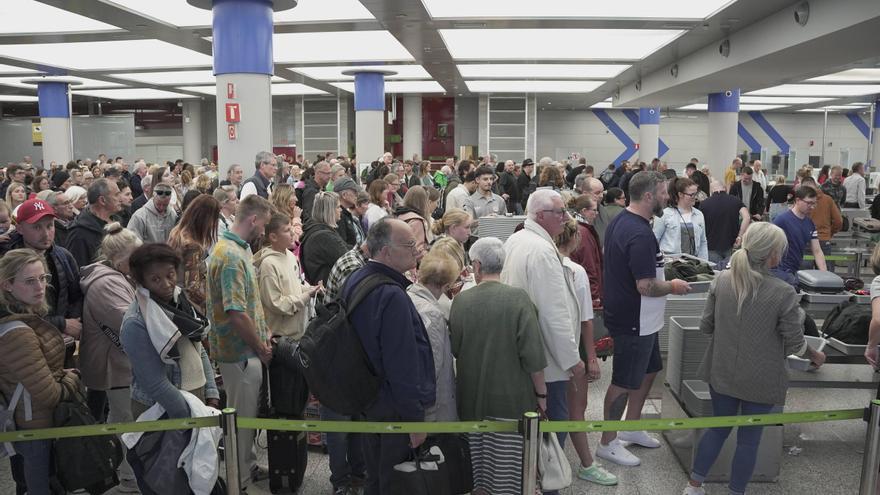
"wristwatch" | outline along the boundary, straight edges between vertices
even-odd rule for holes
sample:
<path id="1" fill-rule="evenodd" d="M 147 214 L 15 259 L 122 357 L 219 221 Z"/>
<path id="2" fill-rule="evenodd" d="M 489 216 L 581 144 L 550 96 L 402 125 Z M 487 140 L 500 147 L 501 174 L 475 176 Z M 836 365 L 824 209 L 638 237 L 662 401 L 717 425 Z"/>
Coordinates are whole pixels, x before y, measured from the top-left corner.
<path id="1" fill-rule="evenodd" d="M 547 394 L 541 394 L 537 392 L 535 392 L 535 396 L 538 398 L 542 399 L 546 399 L 548 397 Z"/>

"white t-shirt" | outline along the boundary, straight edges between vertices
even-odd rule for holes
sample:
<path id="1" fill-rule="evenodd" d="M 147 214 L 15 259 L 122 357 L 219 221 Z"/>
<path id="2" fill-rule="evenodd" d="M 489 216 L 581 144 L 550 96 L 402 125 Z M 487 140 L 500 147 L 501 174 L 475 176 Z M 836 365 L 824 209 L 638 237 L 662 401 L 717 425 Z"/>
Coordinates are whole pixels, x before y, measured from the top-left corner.
<path id="1" fill-rule="evenodd" d="M 563 260 L 563 266 L 566 267 L 569 273 L 573 278 L 575 292 L 580 308 L 580 322 L 593 320 L 594 316 L 592 300 L 589 280 L 586 271 L 581 265 L 574 262 L 566 256 Z M 575 339 L 578 344 L 580 343 L 580 328 L 575 329 Z"/>
<path id="2" fill-rule="evenodd" d="M 873 302 L 874 298 L 880 297 L 880 274 L 872 280 L 870 287 L 870 297 Z"/>

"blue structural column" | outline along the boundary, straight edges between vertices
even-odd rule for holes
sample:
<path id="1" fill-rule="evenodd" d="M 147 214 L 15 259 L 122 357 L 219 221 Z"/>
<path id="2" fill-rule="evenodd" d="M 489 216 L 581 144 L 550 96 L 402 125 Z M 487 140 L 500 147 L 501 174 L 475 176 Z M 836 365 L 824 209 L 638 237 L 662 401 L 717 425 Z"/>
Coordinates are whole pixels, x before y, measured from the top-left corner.
<path id="1" fill-rule="evenodd" d="M 659 139 L 660 107 L 651 107 L 649 108 L 640 108 L 639 115 L 639 161 L 649 163 L 655 158 L 659 158 Z"/>
<path id="2" fill-rule="evenodd" d="M 346 73 L 355 77 L 354 105 L 355 113 L 355 149 L 357 157 L 359 172 L 373 161 L 379 159 L 384 152 L 384 128 L 385 98 L 384 81 L 385 75 L 394 73 L 376 70 L 378 71 L 358 71 Z"/>
<path id="3" fill-rule="evenodd" d="M 69 83 L 65 82 L 48 81 L 37 83 L 39 106 L 39 113 L 41 121 L 43 165 L 47 169 L 52 161 L 61 165 L 65 164 L 73 159 L 72 132 L 71 133 Z"/>
<path id="4" fill-rule="evenodd" d="M 272 151 L 272 102 L 270 81 L 274 72 L 273 57 L 273 11 L 291 7 L 295 4 L 270 0 L 187 0 L 194 6 L 211 9 L 213 14 L 213 57 L 216 86 L 217 138 L 220 173 L 222 178 L 232 164 L 241 164 L 249 175 L 256 154 L 261 151 Z"/>
<path id="5" fill-rule="evenodd" d="M 880 164 L 880 136 L 878 136 L 878 132 L 880 132 L 880 100 L 876 100 L 874 104 L 873 112 L 872 131 L 871 135 L 873 140 L 872 147 L 871 161 L 870 166 L 874 167 L 874 171 L 878 171 L 878 164 Z"/>
<path id="6" fill-rule="evenodd" d="M 738 133 L 738 120 L 740 89 L 733 89 L 708 95 L 708 155 L 705 160 L 715 178 L 722 178 L 725 170 L 737 155 Z"/>

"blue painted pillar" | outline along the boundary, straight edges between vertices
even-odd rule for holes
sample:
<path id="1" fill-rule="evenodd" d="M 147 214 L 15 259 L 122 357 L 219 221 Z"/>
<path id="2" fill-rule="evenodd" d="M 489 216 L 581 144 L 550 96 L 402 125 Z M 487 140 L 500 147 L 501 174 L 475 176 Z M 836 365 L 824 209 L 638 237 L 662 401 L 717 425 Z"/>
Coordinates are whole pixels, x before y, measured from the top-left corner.
<path id="1" fill-rule="evenodd" d="M 47 170 L 53 161 L 62 166 L 74 159 L 73 152 L 70 109 L 69 82 L 37 82 L 37 88 L 39 104 L 39 114 L 41 121 L 43 165 Z"/>
<path id="2" fill-rule="evenodd" d="M 740 89 L 734 89 L 708 95 L 708 154 L 706 161 L 714 177 L 719 179 L 723 178 L 725 170 L 737 155 L 738 135 L 738 120 Z"/>
<path id="3" fill-rule="evenodd" d="M 274 72 L 273 57 L 273 11 L 291 7 L 272 0 L 187 0 L 194 6 L 211 9 L 213 14 L 213 67 L 216 78 L 217 139 L 220 176 L 224 177 L 230 166 L 234 164 L 242 165 L 247 176 L 252 175 L 255 156 L 259 151 L 272 151 L 272 102 L 270 80 Z"/>
<path id="4" fill-rule="evenodd" d="M 384 129 L 385 99 L 384 80 L 386 72 L 382 71 L 354 72 L 355 82 L 354 100 L 355 118 L 355 149 L 357 157 L 359 173 L 363 167 L 368 167 L 371 162 L 380 158 L 384 151 Z"/>
<path id="5" fill-rule="evenodd" d="M 648 108 L 640 108 L 639 115 L 639 161 L 650 164 L 652 160 L 659 157 L 659 135 L 660 113 L 660 107 L 652 107 Z"/>

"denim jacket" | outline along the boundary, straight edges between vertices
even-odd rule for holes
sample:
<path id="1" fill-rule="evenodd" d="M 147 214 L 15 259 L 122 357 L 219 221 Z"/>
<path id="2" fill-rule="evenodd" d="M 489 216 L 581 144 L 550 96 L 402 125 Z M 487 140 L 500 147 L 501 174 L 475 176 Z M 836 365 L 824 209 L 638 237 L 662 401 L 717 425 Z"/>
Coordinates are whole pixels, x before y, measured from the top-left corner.
<path id="1" fill-rule="evenodd" d="M 158 401 L 167 412 L 170 418 L 179 418 L 190 417 L 190 410 L 185 399 L 179 390 L 181 382 L 181 374 L 179 364 L 166 364 L 161 360 L 150 339 L 136 299 L 124 315 L 121 330 L 121 343 L 132 365 L 131 399 L 149 407 Z M 213 369 L 204 348 L 199 345 L 202 363 L 206 379 L 205 388 L 205 399 L 219 398 L 219 392 L 215 381 Z"/>
<path id="2" fill-rule="evenodd" d="M 676 208 L 668 207 L 663 209 L 663 217 L 654 217 L 653 230 L 661 249 L 664 254 L 670 254 L 681 253 L 681 226 L 682 220 Z M 695 250 L 694 255 L 704 260 L 708 260 L 708 248 L 704 216 L 700 210 L 693 208 L 691 221 L 694 229 L 694 240 Z"/>

